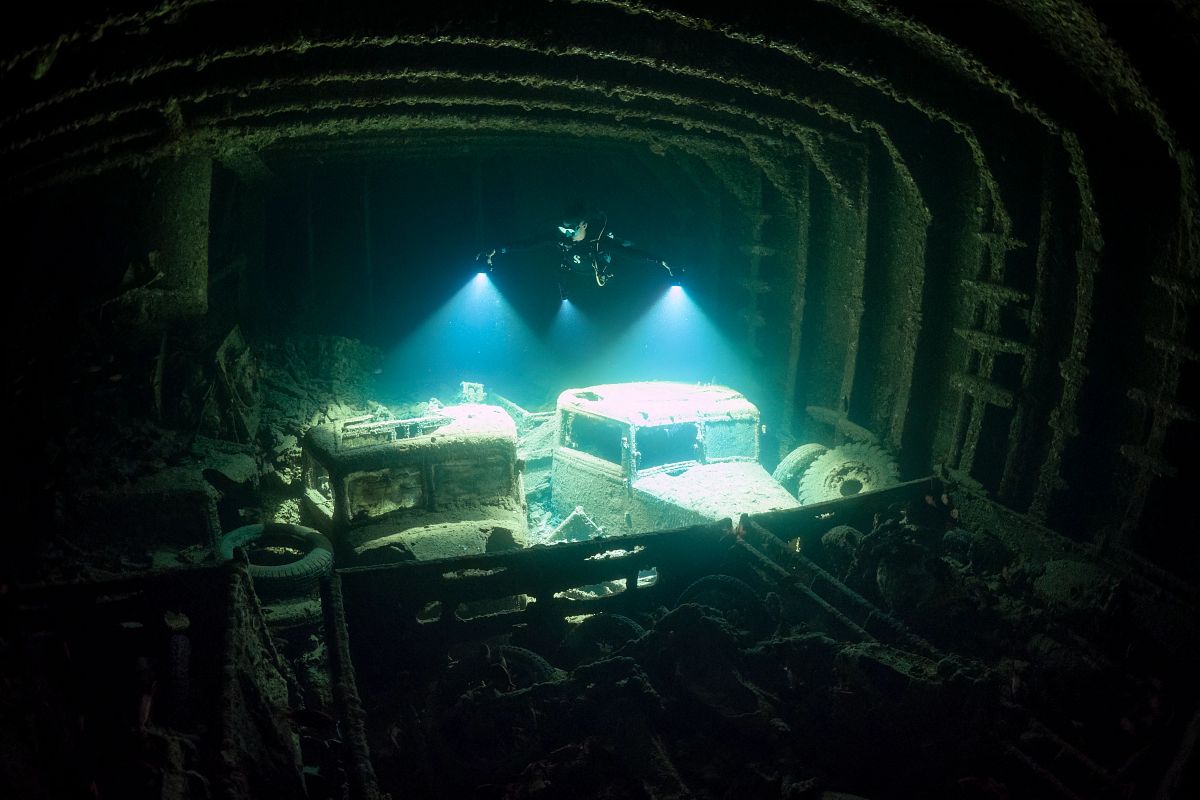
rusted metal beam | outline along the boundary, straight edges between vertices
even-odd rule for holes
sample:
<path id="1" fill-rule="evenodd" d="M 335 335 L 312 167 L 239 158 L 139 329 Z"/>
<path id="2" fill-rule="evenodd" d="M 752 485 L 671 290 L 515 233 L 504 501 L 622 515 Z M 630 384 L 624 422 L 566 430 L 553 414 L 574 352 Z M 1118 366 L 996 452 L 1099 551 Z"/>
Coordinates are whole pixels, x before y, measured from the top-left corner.
<path id="1" fill-rule="evenodd" d="M 987 404 L 1005 408 L 1012 408 L 1014 404 L 1014 396 L 1013 392 L 990 381 L 973 375 L 958 374 L 951 377 L 951 385 L 960 391 Z"/>
<path id="2" fill-rule="evenodd" d="M 783 398 L 781 418 L 785 433 L 791 439 L 795 434 L 795 412 L 797 400 L 796 396 L 802 341 L 808 266 L 808 245 L 811 223 L 811 206 L 809 202 L 809 167 L 797 170 L 793 188 L 795 200 L 793 209 L 794 225 L 794 249 L 792 259 L 792 281 L 789 288 L 788 353 L 783 385 Z"/>
<path id="3" fill-rule="evenodd" d="M 907 629 L 905 625 L 887 612 L 875 606 L 800 553 L 789 550 L 767 530 L 750 519 L 742 524 L 747 534 L 741 545 L 773 565 L 768 571 L 779 585 L 792 588 L 817 612 L 855 638 L 864 641 L 880 641 L 939 660 L 946 654 Z"/>
<path id="4" fill-rule="evenodd" d="M 996 353 L 1004 353 L 1026 355 L 1030 353 L 1032 349 L 1030 345 L 1019 341 L 978 330 L 955 328 L 953 332 L 974 348 L 983 352 Z"/>
<path id="5" fill-rule="evenodd" d="M 1024 304 L 1029 300 L 1029 296 L 1024 292 L 1002 284 L 984 280 L 962 280 L 961 285 L 980 302 L 987 302 L 1001 304 Z"/>
<path id="6" fill-rule="evenodd" d="M 1084 365 L 1088 354 L 1093 318 L 1096 280 L 1101 268 L 1101 255 L 1104 244 L 1087 162 L 1077 136 L 1064 130 L 1062 143 L 1070 164 L 1069 171 L 1074 178 L 1080 216 L 1080 236 L 1075 255 L 1076 276 L 1073 329 L 1066 356 L 1060 367 L 1064 380 L 1058 404 L 1051 414 L 1051 419 L 1056 421 L 1044 461 L 1039 471 L 1038 485 L 1030 507 L 1031 512 L 1044 518 L 1051 509 L 1060 493 L 1068 487 L 1062 475 L 1062 464 L 1068 443 L 1078 435 L 1077 417 L 1087 371 Z"/>
<path id="7" fill-rule="evenodd" d="M 358 691 L 355 672 L 352 661 L 340 578 L 336 574 L 322 580 L 320 590 L 331 687 L 339 718 L 348 728 L 343 732 L 349 756 L 347 773 L 353 800 L 378 800 L 380 794 L 367 740 L 366 727 L 367 716 Z"/>
<path id="8" fill-rule="evenodd" d="M 1059 212 L 1056 148 L 1048 144 L 1043 147 L 1041 191 L 1037 246 L 1034 259 L 1034 288 L 1032 304 L 1027 309 L 1026 323 L 1029 338 L 1038 344 L 1037 349 L 1016 341 L 1011 343 L 1021 348 L 1009 351 L 993 348 L 993 352 L 1014 352 L 1024 356 L 1021 366 L 1021 391 L 1010 426 L 1007 450 L 997 492 L 1002 500 L 1011 505 L 1027 505 L 1028 477 L 1042 437 L 1039 422 L 1048 416 L 1050 407 L 1042 392 L 1033 390 L 1052 377 L 1050 361 L 1053 343 L 1045 341 L 1047 330 L 1047 314 L 1055 298 L 1050 297 L 1056 254 L 1054 244 L 1059 234 L 1058 216 Z"/>
<path id="9" fill-rule="evenodd" d="M 839 433 L 855 441 L 875 444 L 879 444 L 879 437 L 871 431 L 851 421 L 845 413 L 826 407 L 810 405 L 806 407 L 806 412 L 811 419 L 830 426 Z"/>
<path id="10" fill-rule="evenodd" d="M 1127 396 L 1132 400 L 1162 416 L 1168 421 L 1180 420 L 1193 423 L 1200 423 L 1200 415 L 1191 409 L 1176 402 L 1154 397 L 1148 392 L 1142 389 L 1135 388 L 1128 391 Z"/>

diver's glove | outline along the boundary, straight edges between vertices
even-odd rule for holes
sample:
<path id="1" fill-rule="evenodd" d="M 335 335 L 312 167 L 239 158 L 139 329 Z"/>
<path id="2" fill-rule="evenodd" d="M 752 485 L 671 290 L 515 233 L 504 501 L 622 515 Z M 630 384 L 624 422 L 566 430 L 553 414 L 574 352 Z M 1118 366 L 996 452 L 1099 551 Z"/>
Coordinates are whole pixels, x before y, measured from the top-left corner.
<path id="1" fill-rule="evenodd" d="M 476 263 L 482 262 L 486 263 L 490 271 L 493 267 L 493 257 L 498 253 L 497 249 L 491 249 L 493 250 L 479 252 L 475 258 Z M 503 253 L 503 248 L 498 251 Z"/>

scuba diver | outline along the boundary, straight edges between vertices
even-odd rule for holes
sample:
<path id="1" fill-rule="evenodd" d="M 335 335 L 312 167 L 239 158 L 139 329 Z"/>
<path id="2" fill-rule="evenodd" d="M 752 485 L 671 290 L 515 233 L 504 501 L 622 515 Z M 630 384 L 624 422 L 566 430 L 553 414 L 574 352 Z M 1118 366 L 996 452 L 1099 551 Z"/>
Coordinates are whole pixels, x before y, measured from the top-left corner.
<path id="1" fill-rule="evenodd" d="M 660 266 L 673 278 L 676 274 L 664 259 L 637 248 L 632 242 L 617 237 L 608 227 L 608 219 L 605 211 L 590 210 L 580 213 L 568 214 L 557 228 L 548 235 L 517 242 L 479 253 L 476 257 L 477 262 L 486 261 L 490 272 L 495 256 L 554 243 L 561 252 L 560 270 L 567 272 L 593 275 L 597 285 L 603 287 L 613 275 L 611 268 L 615 259 L 646 262 Z"/>

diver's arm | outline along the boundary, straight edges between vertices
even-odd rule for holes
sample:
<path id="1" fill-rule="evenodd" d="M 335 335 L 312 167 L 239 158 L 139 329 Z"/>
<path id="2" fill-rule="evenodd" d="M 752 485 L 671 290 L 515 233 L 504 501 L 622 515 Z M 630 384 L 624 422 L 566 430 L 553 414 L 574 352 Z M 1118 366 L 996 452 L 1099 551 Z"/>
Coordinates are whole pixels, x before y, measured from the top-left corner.
<path id="1" fill-rule="evenodd" d="M 511 242 L 507 244 L 490 248 L 477 254 L 476 261 L 485 261 L 491 267 L 495 256 L 534 248 L 555 243 L 558 238 L 549 234 Z"/>
<path id="2" fill-rule="evenodd" d="M 608 232 L 604 237 L 612 244 L 612 253 L 624 259 L 645 261 L 660 266 L 666 270 L 668 274 L 674 277 L 675 273 L 665 260 L 658 256 L 635 246 L 633 242 L 616 237 Z"/>

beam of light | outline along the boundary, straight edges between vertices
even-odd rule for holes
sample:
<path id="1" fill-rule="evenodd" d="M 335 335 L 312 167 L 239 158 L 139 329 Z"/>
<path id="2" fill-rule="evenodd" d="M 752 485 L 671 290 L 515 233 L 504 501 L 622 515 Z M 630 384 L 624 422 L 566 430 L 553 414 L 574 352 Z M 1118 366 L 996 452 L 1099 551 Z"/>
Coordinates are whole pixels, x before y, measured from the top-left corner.
<path id="1" fill-rule="evenodd" d="M 569 299 L 563 297 L 547 334 L 549 341 L 556 343 L 562 343 L 568 349 L 579 342 L 577 341 L 591 324 L 577 306 Z"/>
<path id="2" fill-rule="evenodd" d="M 536 382 L 539 376 L 530 373 L 546 362 L 544 347 L 503 297 L 485 272 L 473 276 L 464 287 L 399 343 L 386 358 L 381 384 L 393 393 L 438 392 L 464 381 L 482 382 L 490 390 L 497 389 L 503 393 L 511 392 L 510 385 Z"/>
<path id="3" fill-rule="evenodd" d="M 563 298 L 545 337 L 547 345 L 556 363 L 561 388 L 590 383 L 594 367 L 593 358 L 598 335 L 598 325 L 568 298 Z"/>
<path id="4" fill-rule="evenodd" d="M 672 380 L 707 383 L 712 382 L 731 386 L 748 394 L 756 390 L 757 384 L 746 358 L 738 354 L 712 322 L 680 285 L 670 287 L 659 300 L 632 326 L 615 341 L 608 344 L 593 362 L 591 372 L 595 377 L 594 383 L 646 380 Z"/>

